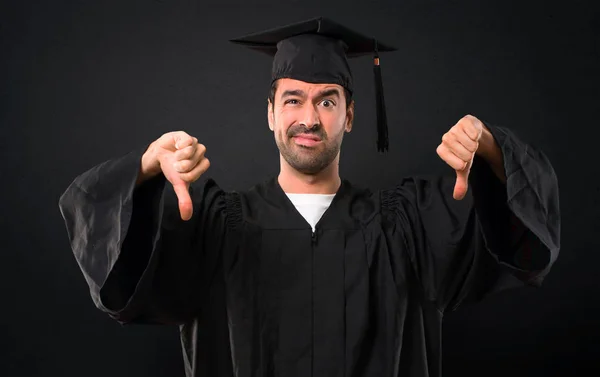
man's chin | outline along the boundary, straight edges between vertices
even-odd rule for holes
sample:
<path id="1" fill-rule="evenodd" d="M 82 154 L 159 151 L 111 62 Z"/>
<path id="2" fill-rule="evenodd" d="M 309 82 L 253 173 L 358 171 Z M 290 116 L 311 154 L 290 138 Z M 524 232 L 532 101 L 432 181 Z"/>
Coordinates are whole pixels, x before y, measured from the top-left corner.
<path id="1" fill-rule="evenodd" d="M 297 171 L 304 174 L 310 175 L 314 175 L 318 174 L 327 168 L 331 164 L 324 161 L 317 161 L 311 158 L 311 159 L 294 158 L 288 160 L 288 164 Z"/>
<path id="2" fill-rule="evenodd" d="M 309 166 L 292 166 L 292 168 L 302 174 L 307 175 L 317 175 L 322 172 L 325 169 L 321 167 Z"/>

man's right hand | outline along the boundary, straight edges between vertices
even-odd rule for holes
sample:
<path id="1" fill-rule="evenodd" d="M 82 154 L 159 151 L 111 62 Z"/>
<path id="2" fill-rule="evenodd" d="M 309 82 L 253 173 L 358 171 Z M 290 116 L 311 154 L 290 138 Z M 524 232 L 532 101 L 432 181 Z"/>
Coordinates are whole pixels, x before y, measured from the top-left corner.
<path id="1" fill-rule="evenodd" d="M 182 131 L 168 132 L 152 143 L 142 157 L 141 169 L 137 184 L 162 172 L 166 179 L 171 183 L 178 198 L 179 208 L 182 220 L 187 221 L 192 217 L 193 209 L 192 201 L 188 191 L 190 184 L 197 180 L 210 166 L 209 160 L 205 157 L 206 147 L 198 143 L 197 139 Z"/>

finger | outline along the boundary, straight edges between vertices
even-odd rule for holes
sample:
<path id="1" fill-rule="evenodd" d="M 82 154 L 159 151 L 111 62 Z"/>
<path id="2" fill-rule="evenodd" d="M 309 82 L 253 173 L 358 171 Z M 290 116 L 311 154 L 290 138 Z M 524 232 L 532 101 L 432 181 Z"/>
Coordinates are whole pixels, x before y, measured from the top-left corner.
<path id="1" fill-rule="evenodd" d="M 173 169 L 179 173 L 186 173 L 190 171 L 195 167 L 196 163 L 197 162 L 192 160 L 188 159 L 187 160 L 177 161 L 176 160 L 173 164 Z"/>
<path id="2" fill-rule="evenodd" d="M 473 156 L 474 152 L 465 147 L 459 140 L 459 136 L 452 132 L 448 132 L 442 137 L 442 141 L 445 146 L 457 156 L 463 160 L 466 161 L 470 160 Z M 468 136 L 463 133 L 463 139 L 470 140 Z"/>
<path id="3" fill-rule="evenodd" d="M 181 218 L 185 221 L 189 220 L 191 218 L 193 211 L 191 198 L 188 190 L 189 186 L 186 182 L 182 182 L 174 184 L 173 185 L 174 190 L 178 199 L 178 201 Z"/>
<path id="4" fill-rule="evenodd" d="M 201 144 L 198 143 L 196 146 L 195 157 L 198 161 L 203 158 L 206 153 L 206 149 L 207 150 L 205 145 Z"/>
<path id="5" fill-rule="evenodd" d="M 191 145 L 186 147 L 178 150 L 174 153 L 175 161 L 179 161 L 183 160 L 190 159 L 195 155 L 197 147 L 197 144 L 193 144 Z"/>
<path id="6" fill-rule="evenodd" d="M 454 154 L 445 144 L 440 144 L 437 149 L 438 155 L 450 166 L 455 170 L 459 171 L 465 169 L 468 163 Z"/>
<path id="7" fill-rule="evenodd" d="M 188 159 L 178 161 L 174 162 L 174 169 L 178 172 L 182 173 L 186 173 L 192 170 L 203 158 L 206 151 L 206 147 L 198 143 L 194 151 L 194 155 L 189 157 Z M 183 149 L 181 152 L 183 153 Z"/>
<path id="8" fill-rule="evenodd" d="M 174 135 L 174 140 L 176 149 L 182 149 L 193 144 L 194 142 L 194 138 L 186 133 L 184 132 L 179 132 Z"/>
<path id="9" fill-rule="evenodd" d="M 468 188 L 468 180 L 469 170 L 463 170 L 461 171 L 456 171 L 456 182 L 454 187 L 453 196 L 454 200 L 462 200 L 465 196 L 467 192 Z"/>
<path id="10" fill-rule="evenodd" d="M 460 120 L 458 124 L 462 130 L 466 133 L 469 138 L 474 141 L 478 141 L 481 136 L 483 127 L 481 121 L 471 115 L 467 115 Z"/>
<path id="11" fill-rule="evenodd" d="M 475 153 L 476 152 L 479 145 L 479 142 L 472 139 L 470 135 L 466 132 L 461 132 L 457 130 L 456 132 L 452 132 L 453 135 L 455 140 L 459 143 L 467 150 L 471 153 Z"/>
<path id="12" fill-rule="evenodd" d="M 186 173 L 180 174 L 180 178 L 185 181 L 190 183 L 198 180 L 200 176 L 206 172 L 210 166 L 210 162 L 208 158 L 203 158 L 192 170 Z"/>

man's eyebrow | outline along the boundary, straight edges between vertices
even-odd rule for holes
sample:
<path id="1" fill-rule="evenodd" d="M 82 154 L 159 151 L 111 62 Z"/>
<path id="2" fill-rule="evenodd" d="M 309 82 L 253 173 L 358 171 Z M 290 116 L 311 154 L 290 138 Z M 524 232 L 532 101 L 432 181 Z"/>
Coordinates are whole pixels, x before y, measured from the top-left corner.
<path id="1" fill-rule="evenodd" d="M 331 96 L 335 96 L 339 98 L 341 96 L 339 90 L 335 88 L 331 88 L 333 89 L 328 89 L 321 92 L 315 97 L 321 99 L 322 98 Z M 282 93 L 281 97 L 284 98 L 290 96 L 292 96 L 305 97 L 306 95 L 304 91 L 297 89 L 293 90 L 287 90 Z"/>
<path id="2" fill-rule="evenodd" d="M 323 91 L 318 94 L 317 98 L 322 98 L 332 96 L 340 97 L 340 92 L 338 89 L 334 88 L 332 89 L 328 89 Z"/>
<path id="3" fill-rule="evenodd" d="M 290 96 L 296 96 L 301 97 L 305 96 L 305 93 L 301 90 L 287 90 L 283 92 L 281 96 L 282 98 Z"/>

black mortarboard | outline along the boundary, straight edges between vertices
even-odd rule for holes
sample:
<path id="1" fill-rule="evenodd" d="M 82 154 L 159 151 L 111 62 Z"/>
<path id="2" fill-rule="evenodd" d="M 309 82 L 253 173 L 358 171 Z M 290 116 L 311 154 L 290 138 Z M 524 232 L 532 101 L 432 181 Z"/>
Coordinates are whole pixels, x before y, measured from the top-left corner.
<path id="1" fill-rule="evenodd" d="M 396 49 L 327 19 L 321 17 L 252 34 L 231 40 L 230 41 L 273 56 L 272 81 L 282 78 L 291 78 L 312 83 L 329 83 L 338 84 L 353 93 L 353 78 L 347 59 L 373 53 L 377 114 L 377 122 L 378 136 L 377 147 L 380 152 L 388 149 L 388 140 L 387 121 L 380 66 L 379 61 L 379 52 L 395 51 Z"/>

